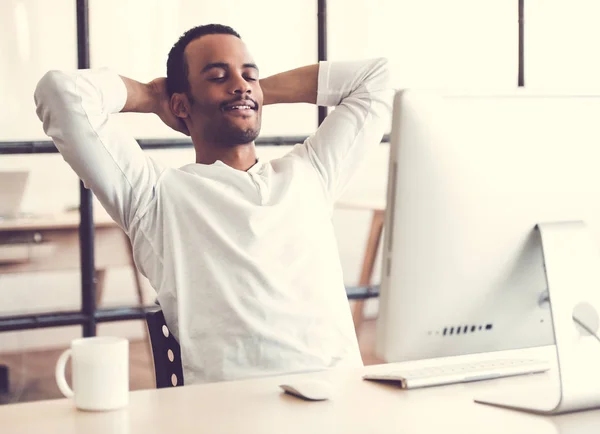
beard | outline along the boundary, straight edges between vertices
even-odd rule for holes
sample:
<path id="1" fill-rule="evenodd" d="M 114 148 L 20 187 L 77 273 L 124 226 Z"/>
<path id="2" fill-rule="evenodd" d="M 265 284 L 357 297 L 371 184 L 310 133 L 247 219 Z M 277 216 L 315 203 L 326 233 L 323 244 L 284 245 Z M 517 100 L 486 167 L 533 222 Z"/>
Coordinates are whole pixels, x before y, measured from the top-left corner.
<path id="1" fill-rule="evenodd" d="M 241 128 L 231 125 L 225 125 L 214 132 L 215 142 L 224 147 L 231 147 L 252 142 L 257 138 L 260 132 L 260 123 L 259 121 L 256 127 Z"/>

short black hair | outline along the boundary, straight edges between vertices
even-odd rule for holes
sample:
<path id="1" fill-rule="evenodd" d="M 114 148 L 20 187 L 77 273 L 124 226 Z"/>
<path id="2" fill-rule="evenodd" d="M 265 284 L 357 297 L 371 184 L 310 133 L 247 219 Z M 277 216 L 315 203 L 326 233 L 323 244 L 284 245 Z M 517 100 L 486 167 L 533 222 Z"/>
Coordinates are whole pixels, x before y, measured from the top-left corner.
<path id="1" fill-rule="evenodd" d="M 205 35 L 214 34 L 229 34 L 241 39 L 241 36 L 232 28 L 228 26 L 219 24 L 207 24 L 192 28 L 185 32 L 173 46 L 169 53 L 167 63 L 167 77 L 166 79 L 167 91 L 170 97 L 175 93 L 189 92 L 188 69 L 188 65 L 184 53 L 185 49 L 189 43 Z"/>

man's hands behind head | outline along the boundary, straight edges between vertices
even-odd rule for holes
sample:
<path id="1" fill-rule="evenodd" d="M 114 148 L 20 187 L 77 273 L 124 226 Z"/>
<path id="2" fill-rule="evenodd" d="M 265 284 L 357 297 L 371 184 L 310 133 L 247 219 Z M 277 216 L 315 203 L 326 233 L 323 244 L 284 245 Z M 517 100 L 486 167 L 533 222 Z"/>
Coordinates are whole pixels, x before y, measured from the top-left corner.
<path id="1" fill-rule="evenodd" d="M 170 100 L 166 88 L 166 77 L 161 77 L 153 80 L 147 84 L 153 96 L 153 105 L 152 112 L 159 116 L 159 117 L 166 125 L 175 130 L 189 136 L 190 134 L 183 120 L 175 115 L 171 110 L 170 105 Z"/>

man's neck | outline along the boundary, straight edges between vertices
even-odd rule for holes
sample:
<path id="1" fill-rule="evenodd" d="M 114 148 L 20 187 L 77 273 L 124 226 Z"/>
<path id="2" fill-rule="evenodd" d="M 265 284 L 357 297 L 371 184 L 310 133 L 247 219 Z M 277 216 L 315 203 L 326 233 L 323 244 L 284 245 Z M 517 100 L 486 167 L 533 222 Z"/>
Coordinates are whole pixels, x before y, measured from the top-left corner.
<path id="1" fill-rule="evenodd" d="M 255 164 L 257 160 L 256 155 L 254 142 L 249 142 L 251 143 L 226 148 L 218 147 L 196 147 L 196 163 L 201 164 L 213 164 L 215 161 L 220 160 L 225 164 L 237 170 L 246 171 Z"/>

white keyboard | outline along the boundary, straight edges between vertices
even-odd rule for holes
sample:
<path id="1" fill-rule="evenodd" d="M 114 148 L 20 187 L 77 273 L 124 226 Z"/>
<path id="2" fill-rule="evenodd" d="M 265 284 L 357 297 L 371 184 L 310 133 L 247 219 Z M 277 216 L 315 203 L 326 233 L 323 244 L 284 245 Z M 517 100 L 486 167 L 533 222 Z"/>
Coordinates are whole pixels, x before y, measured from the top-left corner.
<path id="1" fill-rule="evenodd" d="M 544 360 L 522 359 L 500 359 L 458 364 L 448 364 L 408 370 L 402 370 L 381 374 L 368 374 L 362 377 L 367 380 L 398 382 L 402 388 L 409 389 L 457 383 L 486 380 L 511 376 L 545 372 L 550 369 L 550 364 Z"/>

